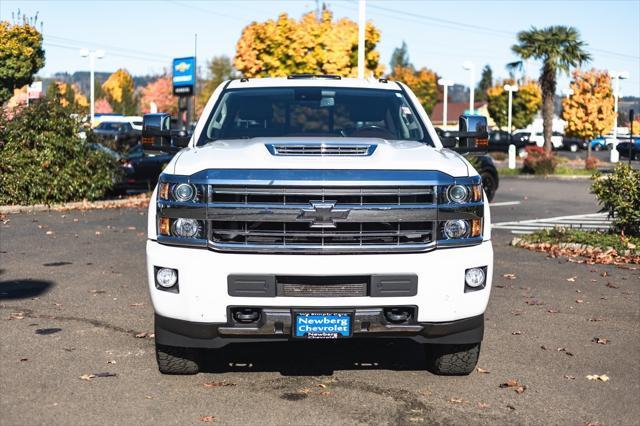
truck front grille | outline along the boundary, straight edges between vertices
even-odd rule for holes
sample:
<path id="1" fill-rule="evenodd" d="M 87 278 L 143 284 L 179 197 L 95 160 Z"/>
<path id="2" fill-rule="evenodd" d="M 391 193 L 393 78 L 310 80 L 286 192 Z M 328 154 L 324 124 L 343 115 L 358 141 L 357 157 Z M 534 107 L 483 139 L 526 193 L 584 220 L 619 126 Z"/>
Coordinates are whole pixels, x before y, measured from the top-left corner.
<path id="1" fill-rule="evenodd" d="M 275 144 L 266 146 L 273 155 L 282 156 L 371 156 L 377 145 L 367 144 L 355 145 L 351 144 Z"/>
<path id="2" fill-rule="evenodd" d="M 403 187 L 290 187 L 210 185 L 207 211 L 210 245 L 219 251 L 355 253 L 360 252 L 420 251 L 430 248 L 435 239 L 436 199 L 434 186 Z"/>

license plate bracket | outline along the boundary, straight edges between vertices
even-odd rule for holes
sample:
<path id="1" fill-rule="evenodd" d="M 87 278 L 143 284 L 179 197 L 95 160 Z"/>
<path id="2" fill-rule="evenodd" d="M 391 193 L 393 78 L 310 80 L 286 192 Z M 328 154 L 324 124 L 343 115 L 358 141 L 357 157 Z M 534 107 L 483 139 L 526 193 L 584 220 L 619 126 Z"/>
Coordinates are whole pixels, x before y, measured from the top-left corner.
<path id="1" fill-rule="evenodd" d="M 294 325 L 292 332 L 292 337 L 302 339 L 333 339 L 348 338 L 352 336 L 353 312 L 349 311 L 330 311 L 318 310 L 314 311 L 293 311 Z"/>

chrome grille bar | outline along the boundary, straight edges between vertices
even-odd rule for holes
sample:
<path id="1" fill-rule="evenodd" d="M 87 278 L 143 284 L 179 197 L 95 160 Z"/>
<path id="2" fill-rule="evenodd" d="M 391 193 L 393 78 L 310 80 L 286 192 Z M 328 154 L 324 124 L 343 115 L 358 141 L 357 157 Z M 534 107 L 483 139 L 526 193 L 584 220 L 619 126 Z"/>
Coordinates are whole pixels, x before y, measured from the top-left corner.
<path id="1" fill-rule="evenodd" d="M 371 156 L 377 145 L 373 144 L 338 144 L 316 143 L 307 143 L 305 144 L 267 144 L 266 147 L 273 155 L 280 156 Z"/>

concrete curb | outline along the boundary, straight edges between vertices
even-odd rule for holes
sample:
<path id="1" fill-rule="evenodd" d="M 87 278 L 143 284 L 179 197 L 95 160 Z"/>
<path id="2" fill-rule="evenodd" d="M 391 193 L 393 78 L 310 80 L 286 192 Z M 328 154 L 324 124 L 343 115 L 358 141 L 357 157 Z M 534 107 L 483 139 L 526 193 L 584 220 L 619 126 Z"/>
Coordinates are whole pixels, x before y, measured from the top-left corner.
<path id="1" fill-rule="evenodd" d="M 528 175 L 499 175 L 500 179 L 513 179 L 536 180 L 590 180 L 592 175 L 550 175 L 546 176 L 536 175 Z"/>
<path id="2" fill-rule="evenodd" d="M 103 200 L 90 202 L 85 200 L 83 201 L 48 205 L 42 204 L 38 204 L 29 206 L 17 205 L 8 205 L 0 206 L 0 214 L 7 214 L 30 213 L 49 211 L 82 210 L 97 209 L 122 208 L 135 208 L 146 207 L 149 201 L 149 197 L 130 198 L 111 200 Z"/>

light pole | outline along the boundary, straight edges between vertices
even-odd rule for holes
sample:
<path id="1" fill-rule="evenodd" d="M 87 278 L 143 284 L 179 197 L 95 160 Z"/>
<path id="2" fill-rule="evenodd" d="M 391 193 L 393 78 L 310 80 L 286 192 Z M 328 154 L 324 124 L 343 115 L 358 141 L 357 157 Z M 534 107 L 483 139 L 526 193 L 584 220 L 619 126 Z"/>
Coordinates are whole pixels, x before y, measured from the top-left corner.
<path id="1" fill-rule="evenodd" d="M 568 98 L 574 94 L 574 90 L 570 88 L 567 88 L 562 90 L 562 94 L 567 98 Z"/>
<path id="2" fill-rule="evenodd" d="M 508 163 L 510 169 L 515 169 L 515 163 L 516 165 L 515 156 L 515 147 L 512 143 L 512 104 L 513 92 L 517 92 L 519 88 L 516 84 L 511 85 L 507 84 L 503 87 L 508 93 L 508 129 L 510 137 L 509 138 L 509 158 Z"/>
<path id="3" fill-rule="evenodd" d="M 617 150 L 617 146 L 618 142 L 617 138 L 618 116 L 618 98 L 620 94 L 620 80 L 629 78 L 629 73 L 625 71 L 620 72 L 613 72 L 612 77 L 614 80 L 614 113 L 613 136 L 613 141 L 611 150 L 610 155 L 610 161 L 613 163 L 617 163 L 619 160 L 619 154 Z"/>
<path id="4" fill-rule="evenodd" d="M 89 57 L 90 71 L 90 126 L 93 126 L 95 111 L 95 60 L 104 58 L 105 53 L 103 50 L 99 50 L 91 51 L 83 47 L 80 51 L 81 57 Z"/>
<path id="5" fill-rule="evenodd" d="M 447 128 L 448 104 L 448 88 L 454 84 L 453 81 L 445 79 L 439 79 L 437 83 L 443 87 L 443 124 L 442 128 L 443 130 Z"/>
<path id="6" fill-rule="evenodd" d="M 475 79 L 475 66 L 473 62 L 469 61 L 465 61 L 463 64 L 463 69 L 470 71 L 470 86 L 469 84 L 470 92 L 470 104 L 469 108 L 470 114 L 474 114 L 474 101 Z"/>
<path id="7" fill-rule="evenodd" d="M 358 61 L 357 66 L 358 78 L 364 78 L 365 66 L 365 30 L 366 22 L 365 20 L 366 4 L 365 0 L 359 0 L 358 9 L 359 14 L 358 25 Z"/>

